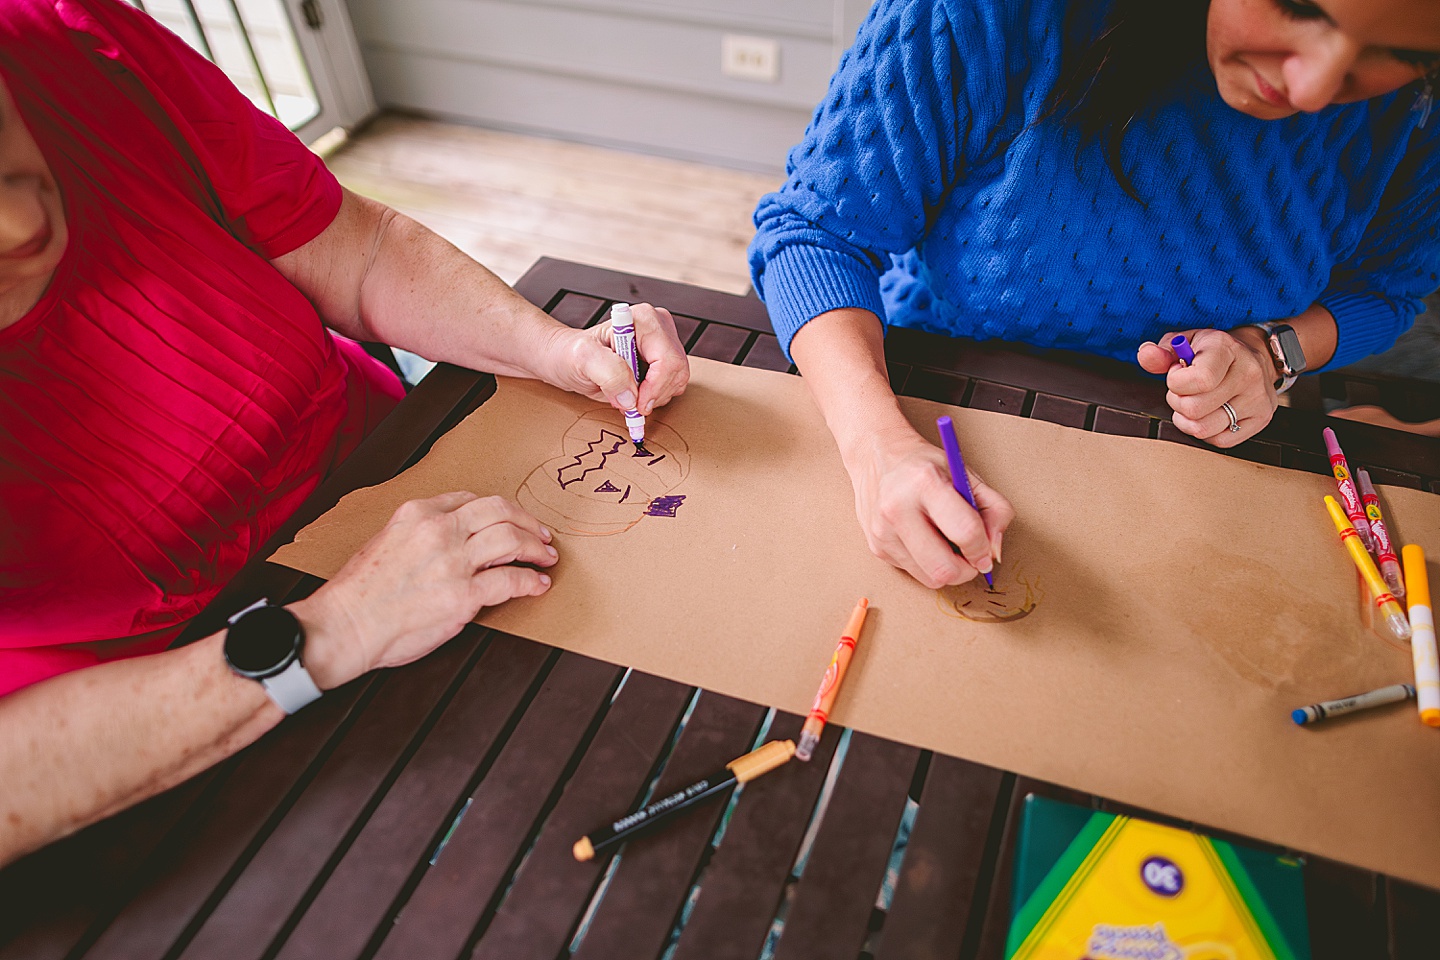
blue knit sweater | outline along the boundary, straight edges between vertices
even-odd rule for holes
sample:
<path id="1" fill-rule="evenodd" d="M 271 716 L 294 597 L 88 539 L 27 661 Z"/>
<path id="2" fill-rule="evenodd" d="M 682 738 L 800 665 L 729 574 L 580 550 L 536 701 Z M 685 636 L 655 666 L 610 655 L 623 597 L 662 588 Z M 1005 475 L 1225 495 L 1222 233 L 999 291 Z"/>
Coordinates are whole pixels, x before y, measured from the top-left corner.
<path id="1" fill-rule="evenodd" d="M 878 0 L 844 57 L 801 143 L 789 153 L 787 182 L 760 201 L 750 256 L 752 275 L 786 351 L 797 329 L 819 313 L 842 307 L 864 307 L 891 323 L 980 339 L 993 337 L 1133 359 L 1136 346 L 1174 329 L 1221 328 L 1296 315 L 1318 301 L 1335 316 L 1340 334 L 1333 367 L 1384 349 L 1411 323 L 1440 274 L 1440 121 L 1416 131 L 1415 85 L 1384 97 L 1278 121 L 1255 120 L 1222 102 L 1209 69 L 1199 64 L 1170 101 L 1136 118 L 1123 141 L 1122 161 L 1145 205 L 1125 195 L 1095 144 L 1082 145 L 1077 131 L 1057 120 L 1037 121 L 1058 78 L 1065 4 L 1083 0 Z"/>

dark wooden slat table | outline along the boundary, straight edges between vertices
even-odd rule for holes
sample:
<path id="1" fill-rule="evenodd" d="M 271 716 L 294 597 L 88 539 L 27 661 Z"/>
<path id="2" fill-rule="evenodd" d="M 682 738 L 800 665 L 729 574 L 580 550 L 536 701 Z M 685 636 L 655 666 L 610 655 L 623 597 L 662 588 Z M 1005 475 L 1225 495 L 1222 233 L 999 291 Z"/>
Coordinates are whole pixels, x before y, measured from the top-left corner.
<path id="1" fill-rule="evenodd" d="M 735 958 L 997 958 L 1003 956 L 1010 911 L 1009 886 L 1019 810 L 1030 792 L 1130 813 L 1107 800 L 859 733 L 828 728 L 815 760 L 748 784 L 731 798 L 697 807 L 611 856 L 580 865 L 569 854 L 573 840 L 602 821 L 710 771 L 764 739 L 795 737 L 801 718 L 472 626 L 424 661 L 337 690 L 213 771 L 0 871 L 0 959 L 121 958 L 265 960 L 392 958 Z M 1171 426 L 1158 384 L 1126 364 L 1007 345 L 961 342 L 896 329 L 886 341 L 893 384 L 903 393 L 1091 430 L 1195 444 Z M 691 354 L 763 369 L 790 371 L 758 300 L 544 259 L 519 283 L 520 292 L 564 322 L 579 328 L 601 320 L 614 300 L 669 306 Z M 1315 958 L 1418 958 L 1440 956 L 1440 893 L 1311 856 L 1305 877 Z M 278 533 L 262 557 L 352 489 L 391 478 L 494 392 L 491 378 L 441 365 Z M 1440 492 L 1440 442 L 1332 420 L 1354 462 L 1368 465 L 1377 480 Z M 1230 454 L 1245 459 L 1326 473 L 1319 410 L 1281 409 L 1268 429 Z M 261 596 L 294 599 L 316 588 L 315 579 L 258 561 L 248 567 L 186 633 L 192 639 L 218 629 L 227 614 Z M 1399 396 L 1417 409 L 1440 405 L 1432 386 L 1330 378 L 1307 391 L 1315 397 Z"/>

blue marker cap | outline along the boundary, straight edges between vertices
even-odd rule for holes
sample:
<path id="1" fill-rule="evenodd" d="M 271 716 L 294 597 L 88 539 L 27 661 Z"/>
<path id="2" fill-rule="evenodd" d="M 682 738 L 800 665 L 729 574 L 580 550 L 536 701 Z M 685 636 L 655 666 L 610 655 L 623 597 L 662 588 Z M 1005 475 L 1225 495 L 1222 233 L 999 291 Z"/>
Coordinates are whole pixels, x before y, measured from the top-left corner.
<path id="1" fill-rule="evenodd" d="M 1291 716 L 1293 721 L 1298 725 L 1306 725 L 1308 718 L 1308 713 L 1302 708 L 1293 709 Z"/>
<path id="2" fill-rule="evenodd" d="M 1182 334 L 1172 337 L 1170 343 L 1171 347 L 1179 360 L 1187 366 L 1193 364 L 1196 354 L 1185 336 Z"/>

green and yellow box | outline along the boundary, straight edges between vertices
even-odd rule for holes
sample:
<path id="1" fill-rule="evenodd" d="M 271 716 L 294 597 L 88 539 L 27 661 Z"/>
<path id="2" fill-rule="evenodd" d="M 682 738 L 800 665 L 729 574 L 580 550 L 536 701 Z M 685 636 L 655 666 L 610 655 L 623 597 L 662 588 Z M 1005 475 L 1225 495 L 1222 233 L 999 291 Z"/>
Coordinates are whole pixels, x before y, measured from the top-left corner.
<path id="1" fill-rule="evenodd" d="M 1026 799 L 1013 876 L 1012 919 L 1006 951 L 1007 960 L 1309 960 L 1310 953 L 1301 862 L 1162 824 L 1096 811 L 1032 795 Z"/>

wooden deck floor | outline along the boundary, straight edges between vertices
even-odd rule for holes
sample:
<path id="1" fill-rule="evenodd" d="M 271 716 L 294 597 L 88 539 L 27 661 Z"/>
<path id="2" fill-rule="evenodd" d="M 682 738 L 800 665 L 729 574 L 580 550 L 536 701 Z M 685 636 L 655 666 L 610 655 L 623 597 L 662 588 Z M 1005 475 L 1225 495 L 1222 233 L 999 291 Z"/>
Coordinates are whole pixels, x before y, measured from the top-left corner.
<path id="1" fill-rule="evenodd" d="M 750 289 L 744 251 L 753 233 L 751 215 L 760 196 L 778 184 L 778 178 L 589 146 L 395 115 L 382 116 L 328 159 L 331 167 L 345 186 L 393 206 L 432 228 L 512 284 L 539 256 L 549 256 L 736 293 Z"/>

